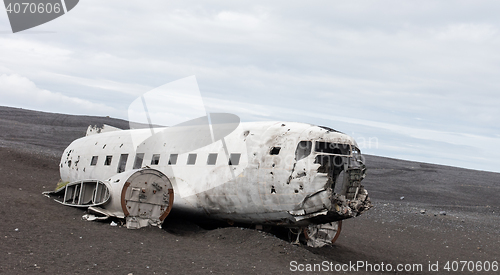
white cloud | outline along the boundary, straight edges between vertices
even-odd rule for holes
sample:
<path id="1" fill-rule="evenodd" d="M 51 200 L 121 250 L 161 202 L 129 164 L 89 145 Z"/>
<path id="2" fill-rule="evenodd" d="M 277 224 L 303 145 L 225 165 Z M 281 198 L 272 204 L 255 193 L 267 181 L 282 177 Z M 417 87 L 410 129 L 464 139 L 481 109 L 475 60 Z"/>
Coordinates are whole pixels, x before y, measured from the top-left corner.
<path id="1" fill-rule="evenodd" d="M 498 31 L 496 27 L 489 24 L 481 24 L 459 23 L 455 23 L 457 24 L 452 24 L 441 29 L 433 32 L 437 39 L 448 40 L 452 40 L 455 42 L 470 42 L 479 43 L 487 41 L 487 40 L 496 38 Z"/>
<path id="2" fill-rule="evenodd" d="M 223 26 L 241 30 L 246 29 L 252 30 L 257 28 L 261 22 L 261 18 L 257 17 L 253 15 L 230 11 L 221 11 L 215 17 L 218 22 Z"/>
<path id="3" fill-rule="evenodd" d="M 0 77 L 0 95 L 2 99 L 2 104 L 9 106 L 28 108 L 41 111 L 62 112 L 77 114 L 117 115 L 120 113 L 102 103 L 95 103 L 75 97 L 71 97 L 61 94 L 38 88 L 35 83 L 25 77 L 14 74 L 9 75 L 3 74 Z"/>
<path id="4" fill-rule="evenodd" d="M 68 83 L 95 88 L 105 90 L 136 96 L 146 91 L 151 89 L 151 87 L 146 86 L 134 83 L 121 82 L 105 79 L 93 79 L 75 76 L 69 75 L 65 75 L 53 73 L 46 73 L 45 76 L 53 78 L 57 78 L 58 82 L 63 83 Z"/>

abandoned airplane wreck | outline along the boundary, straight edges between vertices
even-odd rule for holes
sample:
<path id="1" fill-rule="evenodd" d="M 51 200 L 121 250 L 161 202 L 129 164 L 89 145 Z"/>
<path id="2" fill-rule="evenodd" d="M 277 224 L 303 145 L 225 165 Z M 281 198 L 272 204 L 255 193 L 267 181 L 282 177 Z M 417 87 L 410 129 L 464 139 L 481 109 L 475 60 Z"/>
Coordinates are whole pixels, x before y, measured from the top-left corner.
<path id="1" fill-rule="evenodd" d="M 124 219 L 128 229 L 154 225 L 160 225 L 173 208 L 206 218 L 258 225 L 282 226 L 292 229 L 305 239 L 308 245 L 317 247 L 333 243 L 340 233 L 341 221 L 361 214 L 372 207 L 367 192 L 361 184 L 366 170 L 361 153 L 355 141 L 347 135 L 330 128 L 301 123 L 285 122 L 258 122 L 240 123 L 238 117 L 228 114 L 210 114 L 210 119 L 203 117 L 172 127 L 124 130 L 105 125 L 101 128 L 89 127 L 86 136 L 74 141 L 65 149 L 60 162 L 61 182 L 54 192 L 49 192 L 62 204 L 77 207 L 85 207 L 99 219 L 114 217 Z"/>

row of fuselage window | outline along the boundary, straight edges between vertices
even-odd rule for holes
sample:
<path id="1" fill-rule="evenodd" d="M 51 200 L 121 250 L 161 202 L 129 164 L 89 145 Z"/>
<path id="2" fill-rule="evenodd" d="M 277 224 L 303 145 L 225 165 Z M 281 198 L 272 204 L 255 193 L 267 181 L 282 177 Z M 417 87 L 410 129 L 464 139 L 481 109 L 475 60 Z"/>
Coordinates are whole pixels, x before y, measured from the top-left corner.
<path id="1" fill-rule="evenodd" d="M 144 158 L 144 153 L 137 153 L 135 159 L 133 169 L 138 169 L 143 166 Z M 128 154 L 121 154 L 120 159 L 118 165 L 118 172 L 124 172 L 125 168 L 128 158 Z M 241 154 L 239 153 L 232 153 L 229 158 L 228 165 L 238 165 L 240 160 Z M 206 165 L 215 165 L 217 161 L 218 153 L 210 153 L 207 158 Z M 188 154 L 186 165 L 195 165 L 197 160 L 197 154 Z M 178 154 L 170 154 L 168 161 L 168 165 L 176 165 L 178 158 Z M 151 160 L 151 165 L 159 165 L 160 161 L 160 154 L 153 154 Z M 111 165 L 113 156 L 108 154 L 105 158 L 104 165 L 109 166 Z M 98 162 L 99 156 L 93 156 L 90 165 L 92 166 L 96 166 Z"/>

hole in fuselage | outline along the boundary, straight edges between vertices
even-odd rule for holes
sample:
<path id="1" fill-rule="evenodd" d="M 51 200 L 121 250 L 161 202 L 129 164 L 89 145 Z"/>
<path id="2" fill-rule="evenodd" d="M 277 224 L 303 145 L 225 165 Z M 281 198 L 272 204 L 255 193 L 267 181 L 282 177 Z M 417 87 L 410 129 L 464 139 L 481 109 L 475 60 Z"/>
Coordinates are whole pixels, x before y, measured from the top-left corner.
<path id="1" fill-rule="evenodd" d="M 278 155 L 280 151 L 281 147 L 272 147 L 270 151 L 270 155 Z"/>

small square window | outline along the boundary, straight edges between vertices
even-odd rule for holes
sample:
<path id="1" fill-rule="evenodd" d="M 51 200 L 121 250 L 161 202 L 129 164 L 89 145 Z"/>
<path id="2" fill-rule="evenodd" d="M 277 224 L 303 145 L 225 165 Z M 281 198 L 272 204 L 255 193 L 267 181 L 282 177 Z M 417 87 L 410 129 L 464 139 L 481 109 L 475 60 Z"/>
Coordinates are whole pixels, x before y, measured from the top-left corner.
<path id="1" fill-rule="evenodd" d="M 229 165 L 238 165 L 239 163 L 241 154 L 237 153 L 233 154 L 230 154 L 230 158 L 228 164 Z"/>
<path id="2" fill-rule="evenodd" d="M 197 154 L 189 154 L 188 157 L 187 164 L 190 165 L 194 165 L 196 162 Z"/>
<path id="3" fill-rule="evenodd" d="M 177 161 L 178 155 L 179 154 L 170 154 L 168 165 L 175 165 Z"/>
<path id="4" fill-rule="evenodd" d="M 133 169 L 140 169 L 142 166 L 144 157 L 144 153 L 137 153 L 135 159 L 133 167 Z"/>
<path id="5" fill-rule="evenodd" d="M 93 156 L 91 160 L 91 161 L 90 165 L 92 166 L 96 166 L 98 161 L 98 156 Z"/>
<path id="6" fill-rule="evenodd" d="M 125 170 L 126 165 L 128 157 L 128 154 L 121 154 L 119 161 L 118 167 L 117 170 L 118 173 L 124 172 Z"/>
<path id="7" fill-rule="evenodd" d="M 111 156 L 106 156 L 106 158 L 104 164 L 104 165 L 108 166 L 111 165 L 112 160 L 112 156 L 110 155 Z"/>
<path id="8" fill-rule="evenodd" d="M 158 165 L 159 163 L 160 158 L 160 154 L 153 154 L 151 162 L 151 165 Z"/>
<path id="9" fill-rule="evenodd" d="M 207 164 L 210 165 L 214 165 L 216 164 L 217 156 L 218 156 L 217 153 L 212 153 L 208 155 Z"/>

